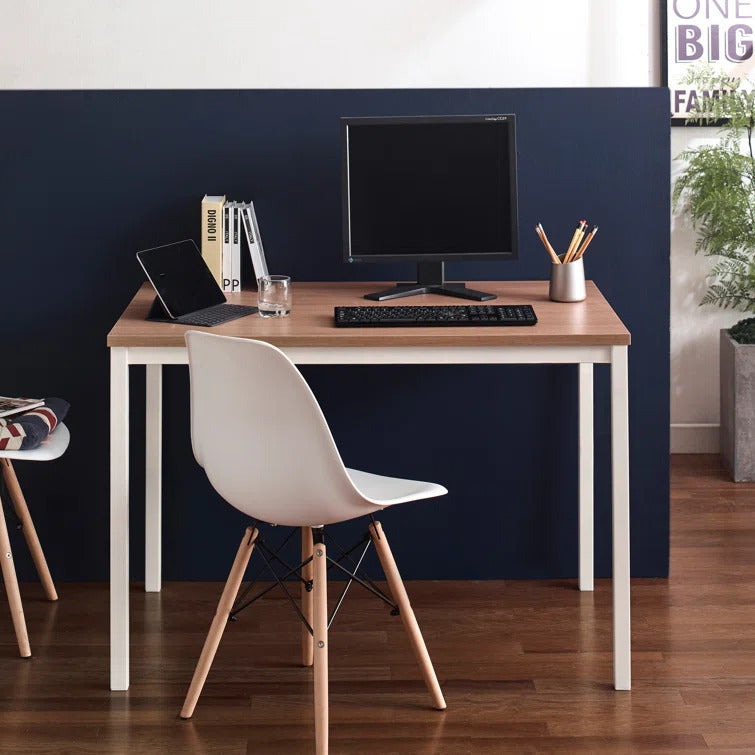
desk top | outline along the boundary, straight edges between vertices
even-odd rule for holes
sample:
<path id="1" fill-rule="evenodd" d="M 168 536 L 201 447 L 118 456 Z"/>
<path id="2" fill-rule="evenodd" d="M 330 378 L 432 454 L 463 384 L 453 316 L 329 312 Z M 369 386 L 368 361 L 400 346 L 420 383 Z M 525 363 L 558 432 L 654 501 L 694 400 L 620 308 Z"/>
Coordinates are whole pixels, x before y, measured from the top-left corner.
<path id="1" fill-rule="evenodd" d="M 333 322 L 333 306 L 447 305 L 476 303 L 438 295 L 423 295 L 381 303 L 364 300 L 363 294 L 392 285 L 376 282 L 293 282 L 292 312 L 288 318 L 270 319 L 252 315 L 213 327 L 209 332 L 226 335 L 259 339 L 280 347 L 459 346 L 522 346 L 543 345 L 584 346 L 630 345 L 630 334 L 593 282 L 587 281 L 587 299 L 579 303 L 558 303 L 548 300 L 548 281 L 486 281 L 468 283 L 468 287 L 497 294 L 497 299 L 489 304 L 533 304 L 538 320 L 538 325 L 515 327 L 478 327 L 336 328 Z M 151 346 L 156 347 L 184 346 L 184 333 L 192 326 L 167 323 L 149 322 L 144 319 L 155 294 L 151 285 L 145 282 L 108 335 L 107 347 Z M 256 305 L 256 291 L 227 294 L 228 302 Z"/>

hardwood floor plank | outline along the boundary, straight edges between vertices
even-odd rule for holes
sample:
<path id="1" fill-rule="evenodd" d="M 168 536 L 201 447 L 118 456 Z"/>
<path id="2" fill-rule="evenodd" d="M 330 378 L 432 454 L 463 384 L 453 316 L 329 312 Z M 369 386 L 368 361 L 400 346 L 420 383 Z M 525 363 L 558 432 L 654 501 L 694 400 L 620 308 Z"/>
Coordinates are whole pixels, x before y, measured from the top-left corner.
<path id="1" fill-rule="evenodd" d="M 612 690 L 611 580 L 597 580 L 595 593 L 579 593 L 575 580 L 441 582 L 408 582 L 410 595 L 448 704 L 446 712 L 433 710 L 400 621 L 364 591 L 353 590 L 330 632 L 331 752 L 388 755 L 480 755 L 506 753 L 641 753 L 755 752 L 755 484 L 729 483 L 716 457 L 672 457 L 671 579 L 633 579 L 633 691 Z M 145 594 L 137 583 L 132 586 L 132 687 L 126 692 L 108 692 L 108 586 L 104 584 L 60 584 L 60 602 L 48 604 L 39 584 L 21 585 L 34 658 L 19 659 L 8 611 L 0 611 L 0 753 L 75 754 L 283 753 L 291 755 L 314 752 L 311 669 L 300 666 L 300 632 L 290 605 L 274 591 L 250 608 L 225 633 L 193 720 L 180 721 L 179 711 L 221 589 L 218 583 L 166 583 L 161 594 Z"/>

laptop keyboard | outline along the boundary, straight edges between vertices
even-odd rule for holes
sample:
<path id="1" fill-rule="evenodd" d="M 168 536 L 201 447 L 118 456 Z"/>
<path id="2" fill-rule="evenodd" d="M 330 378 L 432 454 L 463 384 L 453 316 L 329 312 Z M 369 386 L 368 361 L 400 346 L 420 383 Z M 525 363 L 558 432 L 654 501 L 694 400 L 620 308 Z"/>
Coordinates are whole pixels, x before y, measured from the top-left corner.
<path id="1" fill-rule="evenodd" d="M 204 327 L 210 327 L 243 317 L 247 315 L 256 313 L 258 311 L 256 306 L 223 303 L 181 316 L 174 321 L 181 324 Z"/>

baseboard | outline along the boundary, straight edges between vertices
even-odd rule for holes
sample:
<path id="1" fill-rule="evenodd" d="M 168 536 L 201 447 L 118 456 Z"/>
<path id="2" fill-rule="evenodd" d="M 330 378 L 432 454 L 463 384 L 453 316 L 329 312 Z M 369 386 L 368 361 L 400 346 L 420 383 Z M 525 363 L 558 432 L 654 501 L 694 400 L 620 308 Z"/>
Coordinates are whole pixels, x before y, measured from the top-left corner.
<path id="1" fill-rule="evenodd" d="M 672 423 L 670 427 L 670 447 L 671 453 L 719 453 L 719 423 Z"/>

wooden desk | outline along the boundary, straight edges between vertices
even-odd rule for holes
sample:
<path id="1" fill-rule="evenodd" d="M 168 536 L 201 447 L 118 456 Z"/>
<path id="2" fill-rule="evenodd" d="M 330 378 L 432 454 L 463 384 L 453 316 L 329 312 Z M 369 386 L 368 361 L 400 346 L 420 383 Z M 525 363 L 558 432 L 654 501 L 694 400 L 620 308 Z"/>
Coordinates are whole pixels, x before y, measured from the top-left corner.
<path id="1" fill-rule="evenodd" d="M 613 636 L 615 689 L 631 689 L 629 537 L 628 391 L 627 363 L 630 334 L 593 283 L 587 283 L 587 300 L 574 304 L 554 303 L 547 298 L 547 282 L 483 282 L 469 283 L 470 287 L 498 294 L 498 304 L 533 303 L 539 320 L 535 327 L 337 329 L 333 325 L 333 306 L 376 304 L 362 299 L 363 294 L 389 285 L 384 283 L 293 283 L 293 313 L 286 319 L 244 318 L 213 328 L 214 333 L 262 340 L 277 345 L 297 364 L 459 364 L 572 363 L 579 367 L 579 588 L 593 590 L 593 363 L 611 364 L 613 559 Z M 191 327 L 143 320 L 154 295 L 150 285 L 144 284 L 108 336 L 111 358 L 111 690 L 126 690 L 129 685 L 129 440 L 129 365 L 146 364 L 146 477 L 145 590 L 161 590 L 161 460 L 162 364 L 187 364 L 184 334 Z M 432 294 L 383 304 L 460 304 L 464 302 Z M 256 304 L 254 291 L 228 296 L 231 302 Z"/>

